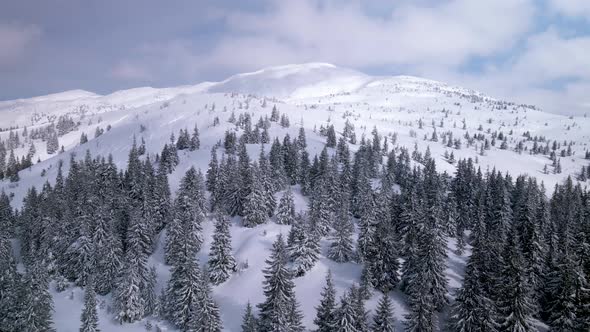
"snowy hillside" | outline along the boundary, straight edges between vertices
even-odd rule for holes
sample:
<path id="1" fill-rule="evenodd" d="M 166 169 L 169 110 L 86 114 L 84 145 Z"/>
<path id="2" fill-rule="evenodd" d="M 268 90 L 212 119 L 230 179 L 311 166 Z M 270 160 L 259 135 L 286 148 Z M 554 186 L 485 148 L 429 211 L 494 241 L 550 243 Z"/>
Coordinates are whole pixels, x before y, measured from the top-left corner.
<path id="1" fill-rule="evenodd" d="M 355 71 L 321 63 L 312 63 L 267 68 L 256 72 L 235 75 L 221 82 L 161 89 L 141 88 L 120 91 L 104 96 L 78 90 L 27 99 L 0 102 L 0 139 L 7 140 L 11 126 L 15 133 L 27 129 L 42 127 L 58 120 L 59 116 L 70 116 L 80 125 L 60 140 L 66 151 L 78 146 L 80 132 L 86 132 L 91 139 L 97 127 L 105 128 L 110 125 L 128 136 L 145 136 L 130 128 L 140 123 L 161 128 L 147 137 L 155 150 L 160 149 L 165 137 L 191 122 L 184 117 L 199 119 L 204 112 L 212 119 L 217 113 L 250 111 L 257 117 L 268 113 L 275 103 L 298 127 L 302 122 L 307 131 L 331 121 L 338 130 L 342 130 L 346 118 L 368 135 L 374 126 L 384 135 L 396 133 L 402 145 L 412 149 L 416 143 L 421 150 L 429 146 L 439 160 L 437 164 L 450 172 L 453 168 L 441 159 L 447 148 L 429 141 L 435 126 L 438 134 L 452 133 L 454 138 L 483 133 L 490 141 L 494 133 L 511 134 L 508 141 L 509 149 L 502 151 L 497 144 L 478 158 L 483 168 L 494 167 L 516 174 L 523 173 L 534 174 L 550 186 L 579 171 L 590 142 L 590 119 L 583 117 L 569 117 L 544 112 L 528 105 L 519 105 L 506 101 L 497 100 L 480 92 L 435 81 L 410 76 L 372 77 Z M 541 174 L 544 165 L 551 162 L 538 155 L 531 155 L 526 151 L 518 154 L 511 152 L 519 141 L 524 141 L 524 147 L 532 147 L 535 136 L 545 142 L 571 143 L 572 155 L 562 159 L 562 174 Z M 455 152 L 455 158 L 474 157 L 478 154 L 479 143 Z M 36 153 L 33 160 L 48 158 L 43 141 L 36 141 Z M 15 150 L 18 157 L 27 153 L 28 144 L 20 144 Z M 105 153 L 120 150 L 116 145 L 96 152 Z M 107 135 L 112 141 L 121 141 L 114 134 Z M 522 136 L 530 132 L 530 139 Z M 267 103 L 267 110 L 260 106 Z M 201 127 L 204 121 L 198 121 Z"/>
<path id="2" fill-rule="evenodd" d="M 223 81 L 163 89 L 141 88 L 120 91 L 104 96 L 78 90 L 27 99 L 0 102 L 0 139 L 4 147 L 0 154 L 0 170 L 6 178 L 0 182 L 0 189 L 10 196 L 12 208 L 21 209 L 29 187 L 36 187 L 40 192 L 45 182 L 55 185 L 60 163 L 65 176 L 70 168 L 70 155 L 82 162 L 87 150 L 94 157 L 111 155 L 118 169 L 126 169 L 133 140 L 146 148 L 140 160 L 161 161 L 165 144 L 170 144 L 171 133 L 177 138 L 182 130 L 198 128 L 200 145 L 198 149 L 180 149 L 178 163 L 168 177 L 173 199 L 186 172 L 193 166 L 206 173 L 214 146 L 220 161 L 224 153 L 224 138 L 227 132 L 244 133 L 245 129 L 237 125 L 235 118 L 249 113 L 253 127 L 276 111 L 287 119 L 272 121 L 268 133 L 271 140 L 264 148 L 268 155 L 275 137 L 281 142 L 287 134 L 294 140 L 304 130 L 310 159 L 321 154 L 326 142 L 326 132 L 331 125 L 340 139 L 352 125 L 356 134 L 356 142 L 346 137 L 352 154 L 360 149 L 361 141 L 375 138 L 374 127 L 382 143 L 387 138 L 388 149 L 398 154 L 405 149 L 412 155 L 411 165 L 423 168 L 427 149 L 441 174 L 455 175 L 459 160 L 470 158 L 483 173 L 495 169 L 516 176 L 524 174 L 534 177 L 548 189 L 548 195 L 569 176 L 584 187 L 590 184 L 581 171 L 586 169 L 590 177 L 590 119 L 546 113 L 536 107 L 499 100 L 480 92 L 435 81 L 410 76 L 374 77 L 352 70 L 321 63 L 266 68 L 256 72 L 235 75 Z M 258 304 L 265 300 L 262 288 L 264 263 L 278 234 L 287 237 L 291 226 L 275 224 L 276 216 L 253 228 L 242 227 L 242 217 L 233 216 L 230 229 L 233 255 L 242 268 L 223 283 L 212 287 L 212 295 L 219 307 L 226 331 L 240 331 L 241 318 L 247 303 Z M 338 297 L 361 279 L 362 265 L 355 262 L 338 263 L 326 257 L 331 238 L 327 236 L 320 240 L 321 250 L 317 263 L 304 276 L 294 279 L 296 296 L 301 305 L 304 327 L 315 330 L 313 322 L 327 271 L 332 271 Z M 58 332 L 79 331 L 79 319 L 84 303 L 84 288 L 70 281 L 65 292 L 57 292 L 53 280 L 50 287 L 54 303 L 53 322 Z M 118 324 L 109 305 L 112 295 L 99 295 L 99 324 L 102 331 L 144 331 L 146 320 L 168 331 L 176 331 L 173 325 L 150 316 L 132 323 Z M 461 284 L 465 263 L 471 251 L 469 244 L 462 256 L 456 253 L 456 238 L 448 238 L 445 274 L 449 280 L 448 295 L 451 299 Z M 156 295 L 165 288 L 172 272 L 165 259 L 166 230 L 157 235 L 149 262 L 157 272 Z M 404 293 L 397 289 L 391 293 L 398 331 L 404 328 L 404 316 L 410 311 Z M 198 255 L 201 264 L 207 261 L 213 237 L 213 213 L 208 213 L 203 225 L 203 243 Z M 308 211 L 309 195 L 304 195 L 300 183 L 293 186 L 295 211 Z M 258 160 L 261 144 L 248 142 L 246 146 L 251 160 Z M 366 305 L 372 316 L 381 296 L 375 290 Z M 32 164 L 15 171 L 15 163 L 22 165 L 27 158 Z M 286 191 L 282 188 L 274 193 L 277 203 Z M 333 156 L 338 149 L 330 147 L 328 153 Z M 544 324 L 536 320 L 534 325 L 544 329 Z M 360 228 L 356 226 L 354 232 L 356 238 Z M 374 177 L 376 187 L 381 177 Z M 19 241 L 12 241 L 16 249 Z"/>

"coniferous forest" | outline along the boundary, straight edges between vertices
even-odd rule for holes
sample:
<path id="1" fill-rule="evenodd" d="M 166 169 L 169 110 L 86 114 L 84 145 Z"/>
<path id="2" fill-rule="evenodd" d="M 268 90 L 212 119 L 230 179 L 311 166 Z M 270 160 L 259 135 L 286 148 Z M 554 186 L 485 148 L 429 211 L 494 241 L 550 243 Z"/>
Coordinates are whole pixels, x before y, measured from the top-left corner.
<path id="1" fill-rule="evenodd" d="M 271 250 L 264 253 L 263 284 L 243 287 L 260 288 L 265 300 L 242 307 L 241 329 L 248 332 L 305 331 L 300 300 L 296 295 L 295 281 L 310 271 L 323 256 L 340 264 L 352 263 L 363 267 L 361 276 L 343 295 L 336 292 L 333 273 L 328 271 L 313 321 L 316 332 L 391 332 L 400 326 L 390 294 L 401 291 L 407 310 L 401 322 L 404 331 L 536 331 L 546 327 L 551 331 L 590 331 L 590 192 L 571 179 L 549 189 L 534 178 L 480 169 L 472 159 L 458 160 L 455 174 L 439 173 L 429 150 L 411 153 L 403 147 L 391 148 L 375 128 L 371 136 L 357 140 L 353 127 L 338 136 L 332 126 L 320 129 L 327 142 L 319 155 L 309 156 L 304 129 L 295 137 L 269 137 L 270 121 L 289 127 L 289 118 L 274 113 L 252 129 L 247 118 L 242 135 L 230 130 L 212 147 L 208 169 L 188 168 L 175 192 L 171 192 L 168 176 L 179 164 L 179 150 L 200 150 L 199 130 L 180 132 L 152 159 L 134 139 L 125 169 L 117 168 L 111 156 L 70 156 L 68 172 L 59 169 L 56 180 L 29 190 L 21 209 L 13 209 L 9 195 L 0 194 L 0 331 L 53 331 L 51 286 L 59 293 L 74 285 L 85 289 L 80 331 L 98 331 L 97 299 L 103 299 L 113 319 L 124 325 L 152 316 L 145 329 L 158 331 L 165 326 L 183 331 L 224 331 L 224 322 L 211 292 L 245 267 L 234 258 L 230 228 L 233 224 L 250 228 L 267 223 L 290 225 L 288 234 L 273 237 Z M 448 258 L 449 249 L 468 258 L 458 288 L 451 287 L 447 270 L 456 268 Z M 159 290 L 157 272 L 149 259 L 161 245 L 170 276 Z M 294 190 L 303 195 L 309 203 L 306 210 L 296 211 Z M 203 224 L 210 218 L 214 224 L 213 239 L 204 239 Z M 366 301 L 376 294 L 380 299 L 374 311 L 366 309 Z M 196 258 L 205 243 L 210 245 L 207 262 Z M 260 146 L 258 157 L 248 153 L 247 146 Z M 329 247 L 321 248 L 320 240 L 328 240 Z"/>

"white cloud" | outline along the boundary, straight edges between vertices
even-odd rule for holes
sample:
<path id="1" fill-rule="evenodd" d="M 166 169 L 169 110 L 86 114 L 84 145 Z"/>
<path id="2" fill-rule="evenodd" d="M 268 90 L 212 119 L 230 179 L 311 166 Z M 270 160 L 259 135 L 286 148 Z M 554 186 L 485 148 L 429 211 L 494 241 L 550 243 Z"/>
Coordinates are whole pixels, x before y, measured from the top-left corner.
<path id="1" fill-rule="evenodd" d="M 438 68 L 427 67 L 422 70 L 421 74 L 468 87 L 478 89 L 490 95 L 518 102 L 537 105 L 547 111 L 565 114 L 579 114 L 590 113 L 590 58 L 586 55 L 590 47 L 590 36 L 568 37 L 560 35 L 555 27 L 550 27 L 546 30 L 531 36 L 526 40 L 520 53 L 508 61 L 497 66 L 490 66 L 480 73 L 460 73 L 455 71 Z"/>
<path id="2" fill-rule="evenodd" d="M 142 65 L 131 63 L 126 61 L 118 64 L 111 70 L 110 75 L 115 78 L 121 80 L 135 80 L 146 81 L 152 80 L 152 76 L 150 72 Z"/>
<path id="3" fill-rule="evenodd" d="M 328 62 L 357 69 L 370 68 L 394 68 L 407 74 L 423 76 L 481 90 L 493 96 L 530 104 L 537 104 L 547 110 L 556 112 L 579 113 L 587 111 L 590 103 L 584 92 L 590 85 L 590 57 L 584 56 L 590 48 L 590 35 L 562 35 L 564 26 L 559 25 L 531 34 L 545 24 L 549 24 L 557 12 L 570 17 L 582 17 L 590 6 L 590 1 L 553 0 L 547 5 L 535 0 L 499 0 L 491 1 L 455 0 L 400 0 L 393 2 L 378 0 L 265 0 L 266 8 L 252 10 L 221 7 L 214 11 L 213 19 L 224 24 L 223 29 L 210 44 L 177 35 L 165 40 L 155 40 L 134 49 L 135 56 L 129 56 L 110 71 L 111 77 L 122 81 L 173 82 L 196 82 L 208 76 L 247 71 L 275 65 L 306 62 Z M 483 68 L 473 72 L 469 67 L 472 61 Z M 547 8 L 554 10 L 547 16 L 540 17 Z"/>
<path id="4" fill-rule="evenodd" d="M 550 9 L 551 8 L 561 14 L 567 16 L 579 18 L 585 18 L 590 20 L 590 1 L 586 0 L 549 0 Z"/>
<path id="5" fill-rule="evenodd" d="M 35 25 L 25 25 L 14 23 L 0 23 L 0 66 L 8 66 L 17 62 L 23 55 L 27 47 L 41 35 L 41 29 Z"/>
<path id="6" fill-rule="evenodd" d="M 361 2 L 324 1 L 320 7 L 317 1 L 303 0 L 299 1 L 274 1 L 273 9 L 265 13 L 231 13 L 227 18 L 231 34 L 220 41 L 204 59 L 208 62 L 229 66 L 242 70 L 265 64 L 310 61 L 327 61 L 346 66 L 360 67 L 386 65 L 409 65 L 429 62 L 447 66 L 457 66 L 473 56 L 487 56 L 503 52 L 518 42 L 531 27 L 535 7 L 531 0 L 507 0 L 485 1 L 456 0 L 426 5 L 404 2 L 394 9 L 384 18 L 369 17 L 361 8 Z"/>
<path id="7" fill-rule="evenodd" d="M 556 79 L 572 78 L 579 79 L 590 79 L 590 57 L 588 53 L 590 49 L 590 36 L 573 37 L 569 37 L 560 36 L 554 26 L 545 31 L 545 32 L 532 36 L 528 39 L 525 52 L 519 57 L 514 65 L 514 70 L 531 80 L 544 81 Z"/>

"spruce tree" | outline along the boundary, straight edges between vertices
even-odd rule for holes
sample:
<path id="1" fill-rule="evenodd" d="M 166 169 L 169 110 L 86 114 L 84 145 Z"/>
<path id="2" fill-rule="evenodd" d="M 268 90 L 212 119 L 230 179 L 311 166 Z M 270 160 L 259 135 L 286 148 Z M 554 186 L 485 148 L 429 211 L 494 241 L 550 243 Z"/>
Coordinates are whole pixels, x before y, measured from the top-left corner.
<path id="1" fill-rule="evenodd" d="M 95 231 L 92 240 L 96 251 L 95 256 L 96 271 L 95 269 L 95 280 L 96 290 L 100 295 L 105 295 L 111 291 L 114 287 L 115 281 L 121 265 L 122 250 L 120 241 L 114 230 L 114 216 L 111 209 L 105 205 L 99 209 L 99 213 L 97 217 Z"/>
<path id="2" fill-rule="evenodd" d="M 300 314 L 298 314 L 297 302 L 295 296 L 292 272 L 288 266 L 288 253 L 282 235 L 279 235 L 273 245 L 270 258 L 266 260 L 267 268 L 263 269 L 264 277 L 263 285 L 264 289 L 265 301 L 258 305 L 260 311 L 259 320 L 259 327 L 261 332 L 282 331 L 290 331 L 292 327 L 299 326 Z"/>
<path id="3" fill-rule="evenodd" d="M 215 285 L 222 283 L 228 279 L 231 275 L 231 273 L 236 271 L 236 263 L 232 253 L 231 241 L 231 237 L 229 229 L 230 223 L 229 218 L 222 213 L 218 213 L 215 225 L 215 231 L 213 236 L 213 240 L 209 254 L 209 259 L 208 264 L 210 281 Z"/>
<path id="4" fill-rule="evenodd" d="M 374 203 L 371 203 L 369 207 L 365 211 L 360 221 L 359 230 L 359 235 L 357 241 L 357 254 L 359 261 L 364 262 L 368 260 L 372 254 L 376 251 L 375 244 L 375 240 L 378 222 L 377 217 L 377 212 Z"/>
<path id="5" fill-rule="evenodd" d="M 330 125 L 327 130 L 326 136 L 327 136 L 326 142 L 326 146 L 332 148 L 336 147 L 336 134 L 333 125 Z"/>
<path id="6" fill-rule="evenodd" d="M 336 305 L 335 300 L 336 293 L 334 288 L 332 276 L 331 271 L 328 271 L 326 278 L 326 283 L 321 293 L 321 298 L 320 303 L 318 307 L 316 307 L 316 316 L 314 320 L 314 324 L 318 327 L 317 332 L 331 332 L 335 331 L 333 324 L 335 320 L 335 315 Z"/>
<path id="7" fill-rule="evenodd" d="M 371 267 L 369 267 L 368 263 L 364 263 L 366 264 L 363 264 L 363 268 L 361 274 L 361 278 L 359 288 L 362 297 L 366 300 L 370 299 L 372 295 L 372 291 L 374 287 L 374 280 Z"/>
<path id="8" fill-rule="evenodd" d="M 209 282 L 210 277 L 208 275 L 207 270 L 205 268 L 200 289 L 200 302 L 198 308 L 197 314 L 192 316 L 189 321 L 190 330 L 206 332 L 221 332 L 223 329 L 219 309 L 211 295 L 211 288 Z"/>
<path id="9" fill-rule="evenodd" d="M 242 319 L 242 323 L 241 326 L 242 332 L 257 332 L 258 330 L 258 322 L 252 310 L 252 306 L 251 306 L 250 302 L 248 302 Z"/>
<path id="10" fill-rule="evenodd" d="M 192 135 L 189 142 L 189 149 L 190 151 L 194 151 L 200 149 L 200 140 L 198 126 L 195 124 Z"/>
<path id="11" fill-rule="evenodd" d="M 287 186 L 287 189 L 281 198 L 279 202 L 276 219 L 278 224 L 288 225 L 292 225 L 295 217 L 295 209 L 292 190 L 291 192 L 291 186 Z"/>
<path id="12" fill-rule="evenodd" d="M 502 274 L 504 277 L 502 281 L 503 286 L 498 305 L 500 317 L 500 331 L 535 331 L 536 329 L 532 323 L 533 306 L 531 302 L 531 289 L 526 278 L 524 262 L 523 262 L 520 251 L 520 244 L 517 237 L 517 230 L 513 227 L 505 245 L 503 256 L 504 265 L 502 268 Z"/>
<path id="13" fill-rule="evenodd" d="M 17 268 L 10 241 L 7 235 L 7 230 L 4 224 L 0 224 L 0 264 L 3 268 L 0 271 L 0 330 L 5 331 L 17 331 L 18 327 L 17 322 L 20 309 L 20 305 L 18 305 L 20 284 L 20 276 L 17 272 Z M 4 223 L 8 220 L 3 219 L 2 223 Z"/>
<path id="14" fill-rule="evenodd" d="M 373 320 L 373 324 L 371 328 L 371 332 L 395 332 L 395 326 L 393 314 L 393 306 L 387 294 L 384 294 L 379 302 L 376 313 Z"/>
<path id="15" fill-rule="evenodd" d="M 52 298 L 48 288 L 49 284 L 49 278 L 43 263 L 39 261 L 34 261 L 24 277 L 22 286 L 17 304 L 20 310 L 16 323 L 16 331 L 30 332 L 41 331 L 55 331 L 53 327 L 52 314 L 53 307 Z"/>
<path id="16" fill-rule="evenodd" d="M 265 206 L 268 217 L 272 217 L 274 215 L 277 205 L 274 195 L 275 191 L 273 182 L 271 177 L 272 173 L 271 167 L 267 158 L 264 152 L 264 145 L 261 145 L 261 149 L 259 159 L 259 170 L 261 186 L 263 189 Z"/>
<path id="17" fill-rule="evenodd" d="M 134 322 L 143 318 L 145 314 L 145 301 L 142 293 L 143 277 L 142 272 L 143 268 L 147 262 L 147 258 L 135 248 L 127 252 L 126 256 L 116 288 L 114 296 L 115 307 L 117 311 L 116 318 L 120 323 L 129 323 Z"/>
<path id="18" fill-rule="evenodd" d="M 340 208 L 338 217 L 333 226 L 334 230 L 332 241 L 328 253 L 328 258 L 340 263 L 348 262 L 354 259 L 354 247 L 352 237 L 354 226 L 350 217 L 347 204 L 345 204 Z"/>
<path id="19" fill-rule="evenodd" d="M 359 287 L 355 284 L 353 284 L 350 289 L 350 292 L 353 306 L 356 314 L 355 321 L 355 326 L 358 332 L 369 332 L 368 317 L 368 313 L 365 308 L 365 300 L 364 295 Z"/>
<path id="20" fill-rule="evenodd" d="M 483 216 L 480 216 L 473 231 L 474 239 L 472 246 L 473 250 L 466 267 L 466 271 L 461 288 L 458 290 L 457 295 L 451 309 L 449 328 L 454 331 L 462 331 L 466 332 L 471 331 L 493 332 L 498 331 L 497 326 L 494 320 L 495 314 L 495 306 L 486 293 L 486 288 L 482 281 L 485 277 L 486 272 L 481 270 L 485 267 L 485 254 L 486 246 L 485 231 L 483 221 Z"/>
<path id="21" fill-rule="evenodd" d="M 357 313 L 354 306 L 352 297 L 349 291 L 340 298 L 340 305 L 335 313 L 335 318 L 332 324 L 333 328 L 334 327 L 333 331 L 344 332 L 361 332 L 356 328 L 357 324 Z"/>
<path id="22" fill-rule="evenodd" d="M 309 225 L 303 222 L 303 220 L 298 220 L 292 228 L 288 240 L 288 250 L 290 258 L 293 263 L 293 272 L 296 277 L 302 276 L 314 266 L 319 257 L 320 250 L 319 241 L 314 233 L 309 229 Z"/>
<path id="23" fill-rule="evenodd" d="M 265 195 L 263 185 L 259 176 L 260 172 L 258 167 L 255 165 L 253 169 L 252 187 L 250 193 L 245 197 L 243 225 L 247 227 L 253 227 L 265 223 L 268 216 L 265 204 Z"/>
<path id="24" fill-rule="evenodd" d="M 167 263 L 174 265 L 176 260 L 180 257 L 198 252 L 202 243 L 202 222 L 204 218 L 205 209 L 204 186 L 202 176 L 200 172 L 198 173 L 194 168 L 190 168 L 186 173 L 181 182 L 174 204 L 173 219 L 168 225 L 168 230 L 166 246 L 166 259 Z M 185 246 L 190 246 L 190 251 L 186 252 Z M 190 238 L 185 241 L 185 237 Z"/>
<path id="25" fill-rule="evenodd" d="M 81 315 L 81 325 L 80 332 L 99 332 L 98 325 L 98 316 L 96 308 L 97 305 L 96 294 L 94 290 L 95 285 L 93 276 L 88 281 L 85 288 L 84 301 L 84 308 Z"/>
<path id="26" fill-rule="evenodd" d="M 192 256 L 178 263 L 173 267 L 170 279 L 167 286 L 166 297 L 166 312 L 169 320 L 177 327 L 183 330 L 188 330 L 195 324 L 194 319 L 200 318 L 199 311 L 201 306 L 202 288 L 203 281 L 199 265 L 197 259 Z"/>
<path id="27" fill-rule="evenodd" d="M 437 331 L 438 327 L 435 310 L 432 297 L 429 293 L 429 285 L 424 285 L 409 297 L 409 302 L 410 312 L 405 316 L 406 320 L 406 331 L 411 332 L 432 332 Z"/>

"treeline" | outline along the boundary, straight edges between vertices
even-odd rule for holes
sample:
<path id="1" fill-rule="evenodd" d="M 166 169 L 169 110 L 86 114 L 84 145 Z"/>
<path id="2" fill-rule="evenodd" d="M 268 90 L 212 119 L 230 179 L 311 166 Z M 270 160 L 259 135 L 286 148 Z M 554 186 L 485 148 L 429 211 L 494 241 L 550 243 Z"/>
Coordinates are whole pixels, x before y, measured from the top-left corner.
<path id="1" fill-rule="evenodd" d="M 244 227 L 253 227 L 271 221 L 292 226 L 287 238 L 279 237 L 274 244 L 264 272 L 264 301 L 255 310 L 248 304 L 243 320 L 243 331 L 303 331 L 302 316 L 295 294 L 293 279 L 306 274 L 323 254 L 337 262 L 353 262 L 363 265 L 362 278 L 337 301 L 330 274 L 314 322 L 319 331 L 393 331 L 393 314 L 388 292 L 399 289 L 407 295 L 408 315 L 404 318 L 407 331 L 534 331 L 539 320 L 545 322 L 555 331 L 582 331 L 590 329 L 590 193 L 569 180 L 555 189 L 551 198 L 547 200 L 544 187 L 531 178 L 477 170 L 472 160 L 458 160 L 455 176 L 438 172 L 429 151 L 411 156 L 405 148 L 389 148 L 387 141 L 374 129 L 371 138 L 361 137 L 356 154 L 349 151 L 350 133 L 339 138 L 333 150 L 324 148 L 319 156 L 309 157 L 304 129 L 294 138 L 274 139 L 267 154 L 263 144 L 257 159 L 252 161 L 245 148 L 253 137 L 230 132 L 212 149 L 211 160 L 205 176 L 193 167 L 187 171 L 173 201 L 166 177 L 178 163 L 176 149 L 191 148 L 191 137 L 185 129 L 177 140 L 173 137 L 156 161 L 140 157 L 140 149 L 133 142 L 126 170 L 118 170 L 109 158 L 87 156 L 82 162 L 71 158 L 69 175 L 64 176 L 60 169 L 55 185 L 29 191 L 21 211 L 13 211 L 5 194 L 0 199 L 0 265 L 5 266 L 0 283 L 0 331 L 52 330 L 50 297 L 47 283 L 54 279 L 59 290 L 71 283 L 87 288 L 81 330 L 92 332 L 97 323 L 95 292 L 102 295 L 112 293 L 111 311 L 119 322 L 133 322 L 148 316 L 164 318 L 183 331 L 222 331 L 219 309 L 211 296 L 211 287 L 227 280 L 238 267 L 232 253 L 228 216 L 240 216 Z M 459 255 L 470 245 L 471 251 L 462 287 L 455 293 L 447 286 L 447 240 L 454 237 Z M 167 235 L 165 245 L 166 263 L 171 266 L 171 277 L 162 295 L 154 293 L 156 274 L 148 262 L 163 229 Z M 195 256 L 203 244 L 202 224 L 210 211 L 215 218 L 215 230 L 210 256 L 203 269 Z M 297 184 L 310 201 L 305 213 L 296 213 L 291 186 Z M 19 238 L 21 257 L 26 268 L 23 274 L 17 271 L 9 239 Z M 384 295 L 372 320 L 365 308 L 365 301 L 377 290 Z M 324 237 L 330 242 L 329 251 L 322 254 L 319 244 Z M 326 139 L 333 140 L 330 126 L 326 130 Z M 273 194 L 284 190 L 278 203 Z"/>

